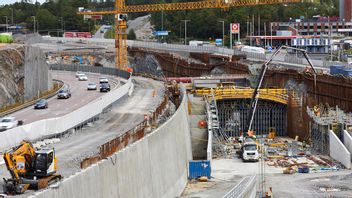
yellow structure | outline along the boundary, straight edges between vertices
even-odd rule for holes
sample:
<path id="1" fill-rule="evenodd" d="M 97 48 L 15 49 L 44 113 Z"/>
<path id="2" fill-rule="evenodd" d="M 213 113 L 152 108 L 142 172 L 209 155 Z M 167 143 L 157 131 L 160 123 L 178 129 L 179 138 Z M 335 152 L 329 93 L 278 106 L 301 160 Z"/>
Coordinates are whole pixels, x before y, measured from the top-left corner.
<path id="1" fill-rule="evenodd" d="M 136 12 L 155 12 L 165 10 L 165 11 L 186 10 L 204 9 L 211 8 L 219 8 L 227 10 L 231 7 L 248 6 L 262 5 L 271 4 L 277 4 L 298 3 L 302 0 L 211 0 L 190 2 L 170 3 L 160 4 L 138 5 L 126 5 L 124 0 L 115 0 L 115 10 L 103 11 L 86 11 L 78 12 L 78 14 L 83 15 L 98 15 L 115 14 L 115 44 L 116 56 L 115 63 L 117 68 L 125 70 L 127 69 L 127 47 L 126 20 L 119 20 L 117 16 L 120 14 L 124 14 Z"/>
<path id="2" fill-rule="evenodd" d="M 209 95 L 213 93 L 216 100 L 231 99 L 242 99 L 246 98 L 251 99 L 253 94 L 254 89 L 249 88 L 241 89 L 232 88 L 228 88 L 222 89 L 218 88 L 216 89 L 204 89 L 196 90 L 195 93 L 197 95 Z M 260 89 L 259 92 L 259 99 L 262 99 L 276 102 L 288 105 L 288 94 L 287 89 Z"/>

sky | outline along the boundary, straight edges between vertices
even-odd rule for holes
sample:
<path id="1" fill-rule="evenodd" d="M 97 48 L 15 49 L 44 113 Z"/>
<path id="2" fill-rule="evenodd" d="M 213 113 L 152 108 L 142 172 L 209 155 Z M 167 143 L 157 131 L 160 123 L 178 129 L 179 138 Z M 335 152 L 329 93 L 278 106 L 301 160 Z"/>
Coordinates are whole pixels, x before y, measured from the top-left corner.
<path id="1" fill-rule="evenodd" d="M 20 0 L 0 0 L 0 5 L 11 4 L 16 2 L 20 2 Z M 46 0 L 37 0 L 38 2 L 42 3 Z M 35 0 L 32 0 L 32 2 L 35 2 Z"/>

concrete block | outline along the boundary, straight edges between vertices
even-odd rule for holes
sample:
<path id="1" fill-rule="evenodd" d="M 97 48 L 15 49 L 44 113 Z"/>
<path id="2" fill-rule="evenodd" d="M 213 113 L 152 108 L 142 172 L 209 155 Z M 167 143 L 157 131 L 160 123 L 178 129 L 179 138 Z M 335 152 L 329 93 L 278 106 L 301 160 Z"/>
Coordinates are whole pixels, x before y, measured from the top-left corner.
<path id="1" fill-rule="evenodd" d="M 343 164 L 347 169 L 350 169 L 351 167 L 351 154 L 340 140 L 332 130 L 329 130 L 329 139 L 330 153 L 330 157 L 331 157 L 336 160 Z"/>

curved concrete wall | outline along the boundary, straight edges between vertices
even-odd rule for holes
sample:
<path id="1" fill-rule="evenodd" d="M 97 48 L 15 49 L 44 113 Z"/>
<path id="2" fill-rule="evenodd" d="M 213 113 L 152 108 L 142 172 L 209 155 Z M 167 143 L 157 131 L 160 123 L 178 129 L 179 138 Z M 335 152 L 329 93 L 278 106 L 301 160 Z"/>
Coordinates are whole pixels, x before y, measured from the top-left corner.
<path id="1" fill-rule="evenodd" d="M 72 176 L 63 180 L 58 188 L 45 190 L 37 193 L 31 196 L 41 198 L 51 197 L 60 198 L 70 197 L 81 198 L 93 197 L 132 198 L 144 198 L 148 197 L 157 198 L 166 198 L 179 196 L 185 188 L 187 181 L 187 173 L 188 161 L 192 159 L 192 154 L 188 114 L 187 97 L 183 97 L 181 105 L 172 117 L 157 129 L 147 136 L 108 158 Z"/>

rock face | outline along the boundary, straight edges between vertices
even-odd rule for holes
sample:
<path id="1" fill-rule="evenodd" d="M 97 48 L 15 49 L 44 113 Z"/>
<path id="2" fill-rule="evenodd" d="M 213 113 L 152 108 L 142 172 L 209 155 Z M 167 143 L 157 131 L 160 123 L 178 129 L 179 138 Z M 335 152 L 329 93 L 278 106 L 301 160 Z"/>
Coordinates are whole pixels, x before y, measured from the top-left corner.
<path id="1" fill-rule="evenodd" d="M 8 45 L 0 48 L 0 107 L 9 104 L 19 101 L 23 99 L 24 91 L 24 69 L 23 65 L 24 61 L 24 47 L 17 45 Z"/>
<path id="2" fill-rule="evenodd" d="M 37 96 L 39 92 L 46 91 L 52 87 L 52 83 L 51 78 L 48 71 L 48 66 L 45 60 L 45 56 L 42 51 L 38 48 L 27 46 L 12 44 L 10 45 L 0 46 L 0 107 L 24 100 L 28 100 L 33 98 Z"/>

